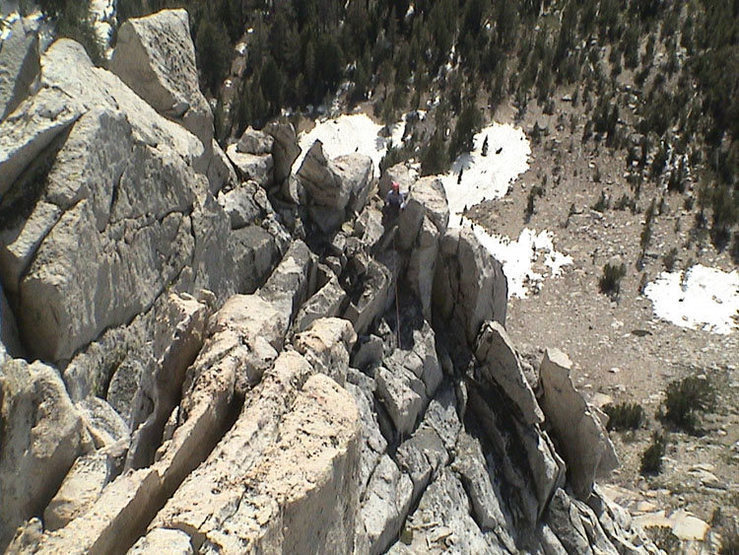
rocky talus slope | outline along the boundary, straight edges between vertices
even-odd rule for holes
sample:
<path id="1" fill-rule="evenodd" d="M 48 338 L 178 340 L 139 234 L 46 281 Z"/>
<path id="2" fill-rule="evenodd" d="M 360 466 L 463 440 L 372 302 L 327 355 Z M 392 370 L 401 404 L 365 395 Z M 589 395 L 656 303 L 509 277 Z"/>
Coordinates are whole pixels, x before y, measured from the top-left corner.
<path id="1" fill-rule="evenodd" d="M 522 360 L 505 331 L 506 281 L 501 268 L 468 230 L 448 229 L 449 211 L 442 185 L 433 177 L 414 181 L 409 205 L 396 221 L 383 221 L 381 196 L 394 169 L 378 180 L 371 160 L 360 153 L 328 160 L 316 142 L 295 175 L 289 170 L 299 151 L 291 125 L 274 123 L 262 132 L 250 130 L 224 153 L 214 140 L 210 107 L 200 92 L 185 11 L 167 11 L 123 25 L 109 71 L 94 67 L 79 44 L 61 39 L 39 56 L 31 39 L 17 71 L 18 86 L 0 101 L 14 108 L 0 123 L 0 277 L 2 285 L 0 363 L 0 546 L 10 552 L 129 553 L 368 553 L 452 552 L 461 553 L 656 553 L 625 511 L 602 497 L 594 480 L 618 464 L 598 411 L 585 403 L 570 381 L 568 356 L 550 349 L 537 368 Z"/>

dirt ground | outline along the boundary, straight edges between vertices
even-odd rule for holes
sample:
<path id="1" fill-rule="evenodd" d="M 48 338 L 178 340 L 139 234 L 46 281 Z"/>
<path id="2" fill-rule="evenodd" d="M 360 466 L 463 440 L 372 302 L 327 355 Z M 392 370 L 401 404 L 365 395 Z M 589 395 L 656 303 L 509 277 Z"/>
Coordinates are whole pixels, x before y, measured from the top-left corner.
<path id="1" fill-rule="evenodd" d="M 652 302 L 639 292 L 645 276 L 650 282 L 665 268 L 663 256 L 675 247 L 678 253 L 674 269 L 683 269 L 698 263 L 728 271 L 736 268 L 727 253 L 717 253 L 706 236 L 696 238 L 694 229 L 695 211 L 685 211 L 682 195 L 664 193 L 665 207 L 654 221 L 653 234 L 641 271 L 636 267 L 646 209 L 654 197 L 659 204 L 662 194 L 654 183 L 643 183 L 636 213 L 614 209 L 612 204 L 624 194 L 634 196 L 626 179 L 626 151 L 611 151 L 591 140 L 582 144 L 584 118 L 569 104 L 561 101 L 555 114 L 547 117 L 533 104 L 519 123 L 528 134 L 536 121 L 550 133 L 531 148 L 530 169 L 520 177 L 506 197 L 477 206 L 468 216 L 491 232 L 516 239 L 524 227 L 553 231 L 555 249 L 574 258 L 561 277 L 545 280 L 540 291 L 523 299 L 510 299 L 506 326 L 515 344 L 526 354 L 545 347 L 556 347 L 567 353 L 574 363 L 573 381 L 593 404 L 636 402 L 644 406 L 649 421 L 637 431 L 610 433 L 623 466 L 604 482 L 620 493 L 619 500 L 637 515 L 648 511 L 684 509 L 719 528 L 739 519 L 739 330 L 726 336 L 678 327 L 653 315 Z M 669 382 L 688 375 L 705 375 L 718 390 L 717 410 L 703 419 L 705 433 L 699 437 L 671 430 L 662 474 L 646 478 L 639 473 L 641 455 L 651 441 L 652 432 L 664 428 L 655 416 Z M 599 292 L 598 281 L 605 263 L 616 259 L 625 263 L 627 269 L 617 301 Z M 545 196 L 535 198 L 535 210 L 528 223 L 523 220 L 528 194 L 533 185 L 543 186 Z M 604 190 L 611 199 L 611 208 L 601 212 L 591 209 Z M 496 120 L 513 124 L 513 108 L 498 109 Z M 575 114 L 576 127 L 571 127 L 571 114 Z"/>

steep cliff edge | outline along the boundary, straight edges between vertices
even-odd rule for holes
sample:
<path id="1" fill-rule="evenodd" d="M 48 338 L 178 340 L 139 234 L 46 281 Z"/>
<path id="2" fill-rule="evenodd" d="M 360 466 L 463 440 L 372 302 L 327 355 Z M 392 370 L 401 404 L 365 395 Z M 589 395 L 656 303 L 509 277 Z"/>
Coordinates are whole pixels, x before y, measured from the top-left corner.
<path id="1" fill-rule="evenodd" d="M 38 85 L 0 125 L 0 265 L 2 328 L 0 351 L 0 547 L 13 552 L 228 552 L 472 552 L 605 553 L 657 552 L 624 511 L 601 496 L 594 479 L 614 466 L 615 454 L 598 416 L 571 386 L 567 357 L 552 350 L 537 369 L 525 364 L 505 332 L 507 283 L 501 268 L 468 229 L 448 229 L 449 211 L 443 188 L 431 177 L 414 182 L 411 202 L 397 219 L 383 216 L 373 164 L 362 153 L 328 160 L 317 143 L 294 176 L 285 172 L 297 155 L 294 129 L 280 123 L 248 136 L 227 151 L 239 173 L 212 139 L 212 116 L 192 81 L 196 71 L 183 11 L 166 11 L 129 23 L 110 72 L 93 66 L 77 43 L 60 39 L 40 57 Z M 171 50 L 185 54 L 168 66 L 160 56 Z"/>

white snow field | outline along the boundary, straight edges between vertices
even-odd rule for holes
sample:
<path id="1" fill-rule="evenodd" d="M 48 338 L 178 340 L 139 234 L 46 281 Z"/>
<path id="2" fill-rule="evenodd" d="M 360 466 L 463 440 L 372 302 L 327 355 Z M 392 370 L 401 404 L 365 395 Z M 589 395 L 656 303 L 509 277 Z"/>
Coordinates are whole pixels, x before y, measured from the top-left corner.
<path id="1" fill-rule="evenodd" d="M 677 326 L 694 329 L 699 329 L 718 334 L 728 334 L 739 328 L 739 272 L 735 270 L 729 273 L 716 269 L 695 264 L 685 272 L 662 272 L 655 281 L 646 286 L 644 293 L 653 303 L 655 315 Z"/>
<path id="2" fill-rule="evenodd" d="M 375 174 L 379 177 L 379 163 L 387 151 L 389 139 L 378 135 L 383 126 L 374 122 L 366 114 L 358 114 L 342 115 L 335 119 L 318 120 L 308 133 L 301 133 L 299 137 L 299 145 L 302 151 L 294 163 L 292 168 L 295 173 L 300 167 L 307 151 L 318 138 L 323 144 L 324 153 L 331 158 L 342 155 L 356 152 L 370 156 L 375 164 Z M 404 129 L 404 123 L 400 122 L 393 126 L 392 130 L 394 139 L 399 142 Z"/>
<path id="3" fill-rule="evenodd" d="M 572 258 L 555 250 L 553 244 L 553 233 L 545 230 L 537 234 L 536 229 L 524 228 L 517 240 L 489 234 L 480 226 L 475 225 L 473 230 L 482 245 L 501 262 L 508 282 L 508 293 L 509 297 L 525 298 L 531 290 L 539 290 L 546 276 L 534 269 L 534 264 L 545 266 L 549 268 L 549 277 L 558 277 L 562 271 L 562 266 L 572 264 Z"/>
<path id="4" fill-rule="evenodd" d="M 451 215 L 450 226 L 454 227 L 460 225 L 465 207 L 470 208 L 486 200 L 501 198 L 507 193 L 509 185 L 522 173 L 528 169 L 528 158 L 531 153 L 530 145 L 522 130 L 506 124 L 493 123 L 475 135 L 473 152 L 461 154 L 454 162 L 450 172 L 441 177 L 449 202 Z M 486 136 L 488 140 L 488 149 L 487 156 L 482 156 L 482 149 Z M 460 170 L 462 173 L 461 183 L 458 184 Z"/>

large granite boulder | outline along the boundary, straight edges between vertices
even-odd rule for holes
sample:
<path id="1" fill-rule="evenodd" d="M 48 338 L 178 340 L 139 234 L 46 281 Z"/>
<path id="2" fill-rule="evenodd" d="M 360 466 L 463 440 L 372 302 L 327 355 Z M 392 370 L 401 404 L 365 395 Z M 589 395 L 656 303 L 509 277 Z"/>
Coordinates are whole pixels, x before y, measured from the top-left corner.
<path id="1" fill-rule="evenodd" d="M 193 43 L 191 39 L 188 14 L 184 9 L 164 10 L 149 16 L 129 19 L 118 29 L 116 46 L 109 69 L 159 113 L 172 120 L 180 123 L 197 137 L 209 149 L 213 138 L 213 116 L 209 104 L 200 90 Z"/>
<path id="2" fill-rule="evenodd" d="M 440 251 L 433 287 L 433 296 L 434 318 L 447 323 L 448 328 L 458 335 L 463 344 L 473 345 L 482 323 L 487 320 L 494 320 L 505 326 L 507 295 L 507 283 L 501 264 L 483 247 L 470 229 L 462 228 L 448 230 L 441 240 Z"/>
<path id="3" fill-rule="evenodd" d="M 40 68 L 39 59 L 39 43 L 37 33 L 26 26 L 23 19 L 19 17 L 12 22 L 8 24 L 9 28 L 2 35 L 0 39 L 0 121 L 13 111 L 28 94 L 30 86 L 37 75 Z"/>
<path id="4" fill-rule="evenodd" d="M 357 337 L 350 322 L 344 319 L 329 317 L 316 320 L 306 330 L 295 336 L 293 341 L 295 349 L 304 356 L 316 371 L 329 376 L 343 386 L 346 379 L 346 373 L 349 363 L 349 356 Z"/>
<path id="5" fill-rule="evenodd" d="M 308 206 L 314 223 L 325 233 L 333 231 L 353 212 L 361 212 L 367 201 L 374 174 L 374 164 L 369 156 L 358 154 L 344 155 L 329 161 L 325 156 L 321 142 L 317 140 L 308 151 L 297 173 L 298 178 L 305 189 L 308 197 Z"/>
<path id="6" fill-rule="evenodd" d="M 0 202 L 0 210 L 26 217 L 5 219 L 0 241 L 1 278 L 12 304 L 17 303 L 19 329 L 31 355 L 50 361 L 66 361 L 107 329 L 129 322 L 136 315 L 150 309 L 167 288 L 178 282 L 185 291 L 204 286 L 222 297 L 235 291 L 235 276 L 228 274 L 232 256 L 228 245 L 221 244 L 230 227 L 227 217 L 209 193 L 206 177 L 193 171 L 193 164 L 203 155 L 203 145 L 184 128 L 163 118 L 113 74 L 93 66 L 80 44 L 64 39 L 53 44 L 43 57 L 39 92 L 22 103 L 12 117 L 0 123 L 0 136 L 26 149 L 6 149 L 8 171 L 0 172 L 12 185 Z M 34 169 L 37 159 L 46 164 Z"/>
<path id="7" fill-rule="evenodd" d="M 4 196 L 19 176 L 52 142 L 55 138 L 68 129 L 82 114 L 83 108 L 73 102 L 61 91 L 50 88 L 45 88 L 28 100 L 14 113 L 2 123 L 2 133 L 0 133 L 0 195 Z"/>
<path id="8" fill-rule="evenodd" d="M 359 516 L 364 526 L 370 545 L 370 553 L 374 554 L 383 553 L 397 536 L 411 505 L 413 486 L 411 479 L 406 473 L 401 472 L 397 465 L 388 455 L 384 455 L 375 469 L 368 486 L 368 492 L 362 504 Z"/>
<path id="9" fill-rule="evenodd" d="M 536 424 L 544 422 L 544 416 L 538 404 L 534 393 L 525 378 L 520 359 L 506 331 L 500 323 L 487 321 L 483 324 L 477 339 L 475 355 L 481 366 L 480 373 L 486 379 L 498 384 L 517 407 L 523 420 L 527 424 Z"/>
<path id="10" fill-rule="evenodd" d="M 54 531 L 48 531 L 35 542 L 34 549 L 43 552 L 93 552 L 106 553 L 128 548 L 125 543 L 133 544 L 140 533 L 154 517 L 158 507 L 152 500 L 169 498 L 183 481 L 210 453 L 221 438 L 226 424 L 232 417 L 237 376 L 245 364 L 244 351 L 235 351 L 235 344 L 241 344 L 239 338 L 234 339 L 235 334 L 248 335 L 249 321 L 243 322 L 233 316 L 234 307 L 223 307 L 212 319 L 203 349 L 188 370 L 172 432 L 157 451 L 156 460 L 151 466 L 126 472 L 105 486 L 92 504 L 64 527 Z"/>
<path id="11" fill-rule="evenodd" d="M 271 152 L 274 160 L 274 180 L 279 185 L 283 184 L 290 176 L 292 165 L 299 155 L 301 151 L 297 141 L 297 136 L 294 128 L 291 123 L 270 122 L 264 129 L 274 140 Z"/>
<path id="12" fill-rule="evenodd" d="M 567 465 L 569 482 L 577 496 L 586 500 L 591 494 L 595 478 L 606 476 L 619 465 L 618 459 L 613 445 L 600 420 L 581 395 L 574 387 L 570 375 L 572 364 L 568 357 L 558 349 L 548 349 L 540 366 L 540 376 L 542 391 L 541 406 L 548 421 L 551 425 Z"/>
<path id="13" fill-rule="evenodd" d="M 245 153 L 240 151 L 237 143 L 227 146 L 226 153 L 228 157 L 237 169 L 242 179 L 247 180 L 252 180 L 260 185 L 261 187 L 268 188 L 272 185 L 274 176 L 273 171 L 274 162 L 271 154 L 259 154 Z"/>
<path id="14" fill-rule="evenodd" d="M 31 516 L 41 514 L 54 495 L 78 456 L 92 449 L 92 442 L 81 417 L 69 398 L 59 374 L 55 369 L 40 362 L 30 364 L 21 360 L 8 360 L 0 368 L 0 428 L 3 432 L 0 458 L 0 550 L 4 550 L 13 537 L 16 527 Z"/>
<path id="15" fill-rule="evenodd" d="M 155 519 L 151 528 L 173 528 L 187 531 L 197 550 L 234 552 L 348 552 L 352 550 L 355 513 L 358 500 L 356 476 L 359 460 L 359 423 L 357 409 L 351 396 L 328 377 L 314 374 L 310 365 L 296 352 L 285 352 L 278 360 L 263 382 L 248 395 L 238 420 L 213 453 L 181 486 Z"/>

